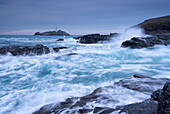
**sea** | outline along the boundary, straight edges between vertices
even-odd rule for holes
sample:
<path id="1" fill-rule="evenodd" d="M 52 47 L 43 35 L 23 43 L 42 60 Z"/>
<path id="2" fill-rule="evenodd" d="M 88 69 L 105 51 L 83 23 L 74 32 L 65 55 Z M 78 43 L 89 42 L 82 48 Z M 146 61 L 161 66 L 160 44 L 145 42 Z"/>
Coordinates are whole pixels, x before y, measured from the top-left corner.
<path id="1" fill-rule="evenodd" d="M 163 77 L 170 78 L 170 46 L 156 46 L 148 48 L 138 49 L 122 48 L 121 45 L 122 42 L 129 39 L 133 37 L 138 37 L 147 36 L 138 28 L 127 30 L 120 35 L 113 37 L 111 41 L 109 42 L 93 44 L 79 44 L 76 40 L 72 38 L 80 35 L 62 36 L 44 36 L 22 35 L 0 35 L 0 47 L 13 45 L 34 46 L 38 44 L 42 44 L 51 48 L 56 47 L 69 47 L 68 49 L 64 49 L 56 53 L 51 50 L 51 53 L 43 55 L 33 56 L 13 56 L 10 54 L 4 55 L 0 55 L 0 114 L 30 114 L 37 110 L 44 105 L 51 103 L 58 103 L 65 100 L 66 98 L 75 97 L 80 97 L 89 94 L 99 87 L 103 87 L 113 85 L 115 81 L 125 78 L 130 77 L 135 74 L 139 74 L 154 77 Z M 141 101 L 145 99 L 149 98 L 149 96 L 138 92 L 127 90 L 122 90 L 122 95 L 120 95 L 120 88 L 114 91 L 114 93 L 119 100 L 119 104 L 123 105 Z M 64 39 L 64 41 L 55 41 L 60 38 Z M 96 103 L 90 105 L 98 106 L 103 104 L 94 104 Z M 109 104 L 105 104 L 104 107 L 108 107 Z"/>

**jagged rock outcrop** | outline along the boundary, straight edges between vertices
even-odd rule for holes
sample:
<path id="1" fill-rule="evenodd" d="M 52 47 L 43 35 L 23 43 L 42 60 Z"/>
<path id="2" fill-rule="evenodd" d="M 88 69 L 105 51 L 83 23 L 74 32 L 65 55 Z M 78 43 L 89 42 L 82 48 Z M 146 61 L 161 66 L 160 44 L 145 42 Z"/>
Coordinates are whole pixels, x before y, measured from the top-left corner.
<path id="1" fill-rule="evenodd" d="M 170 35 L 170 14 L 169 16 L 165 16 L 151 19 L 146 20 L 143 22 L 137 25 L 144 29 L 146 34 L 155 35 Z"/>
<path id="2" fill-rule="evenodd" d="M 41 32 L 37 32 L 33 35 L 41 35 L 45 36 L 54 35 L 63 35 L 68 36 L 69 34 L 67 32 L 60 30 L 56 31 L 50 31 L 39 33 Z"/>
<path id="3" fill-rule="evenodd" d="M 101 42 L 101 43 L 105 41 L 110 41 L 112 37 L 114 37 L 121 34 L 117 33 L 110 33 L 110 35 L 106 35 L 94 34 L 90 34 L 82 36 L 77 37 L 73 38 L 80 41 L 77 42 L 85 44 L 89 44 Z"/>
<path id="4" fill-rule="evenodd" d="M 124 41 L 121 45 L 121 47 L 129 47 L 133 49 L 138 49 L 143 48 L 152 47 L 156 45 L 169 45 L 170 43 L 170 35 L 155 35 L 157 36 L 145 37 L 135 37 L 130 40 Z"/>
<path id="5" fill-rule="evenodd" d="M 14 56 L 25 55 L 31 55 L 29 56 L 38 55 L 46 54 L 50 53 L 50 49 L 46 46 L 41 45 L 31 46 L 21 46 L 17 45 L 19 46 L 5 46 L 0 48 L 0 54 L 2 55 L 6 55 L 4 54 L 10 53 Z"/>
<path id="6" fill-rule="evenodd" d="M 156 101 L 158 101 L 158 105 L 157 114 L 170 114 L 170 81 L 166 82 L 166 83 L 163 88 L 164 89 L 160 89 L 152 93 L 151 97 Z"/>

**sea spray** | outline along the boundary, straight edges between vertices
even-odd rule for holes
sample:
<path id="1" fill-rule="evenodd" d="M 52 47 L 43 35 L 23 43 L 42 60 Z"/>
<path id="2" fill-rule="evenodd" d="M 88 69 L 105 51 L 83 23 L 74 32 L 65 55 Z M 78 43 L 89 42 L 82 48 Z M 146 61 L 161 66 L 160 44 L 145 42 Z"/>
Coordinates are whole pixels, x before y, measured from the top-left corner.
<path id="1" fill-rule="evenodd" d="M 121 46 L 122 42 L 127 41 L 125 40 L 129 40 L 134 37 L 146 37 L 150 35 L 146 35 L 143 29 L 139 27 L 132 27 L 127 29 L 125 31 L 119 35 L 116 36 L 111 39 L 113 39 L 112 42 L 114 46 L 114 47 L 118 47 L 119 48 Z"/>

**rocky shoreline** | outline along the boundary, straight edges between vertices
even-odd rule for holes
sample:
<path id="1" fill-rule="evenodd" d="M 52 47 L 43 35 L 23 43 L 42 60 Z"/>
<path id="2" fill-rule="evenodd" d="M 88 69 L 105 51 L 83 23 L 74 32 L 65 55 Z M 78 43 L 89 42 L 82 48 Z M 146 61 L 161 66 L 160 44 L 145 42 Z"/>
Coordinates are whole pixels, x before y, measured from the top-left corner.
<path id="1" fill-rule="evenodd" d="M 147 76 L 139 75 L 136 74 L 132 77 L 123 79 L 116 82 L 113 85 L 104 87 L 100 87 L 96 89 L 90 94 L 81 97 L 77 97 L 67 98 L 64 102 L 48 104 L 42 107 L 38 110 L 32 113 L 34 114 L 48 114 L 55 113 L 53 114 L 63 113 L 72 114 L 78 113 L 80 114 L 91 113 L 104 114 L 113 113 L 144 114 L 170 114 L 170 79 L 166 78 L 155 78 Z M 153 19 L 144 21 L 143 23 L 136 25 L 143 28 L 147 34 L 152 35 L 147 37 L 134 37 L 129 40 L 122 42 L 121 47 L 134 49 L 138 49 L 152 47 L 156 45 L 166 45 L 164 46 L 170 45 L 170 26 L 169 19 L 170 21 L 170 16 L 165 17 Z M 52 51 L 54 52 L 58 52 L 62 49 L 66 49 L 69 47 L 58 47 L 50 48 L 46 46 L 40 44 L 35 46 L 8 46 L 0 47 L 0 55 L 5 55 L 9 53 L 15 56 L 32 56 L 39 55 L 48 54 Z M 124 105 L 116 105 L 112 107 L 103 107 L 88 105 L 95 103 L 116 104 L 118 101 L 116 97 L 114 97 L 114 92 L 116 87 L 124 88 L 130 90 L 141 93 L 147 95 L 152 96 L 141 102 Z M 109 35 L 90 34 L 73 38 L 80 42 L 78 43 L 87 44 L 109 42 L 112 38 L 121 35 L 118 33 L 113 33 Z M 38 33 L 40 32 L 35 33 L 35 35 L 70 35 L 62 31 L 47 31 L 49 32 Z M 68 55 L 75 55 L 78 53 L 69 53 Z M 59 39 L 56 41 L 64 41 L 64 39 Z M 112 93 L 107 92 L 109 91 L 113 91 Z M 160 22 L 161 20 L 166 22 Z"/>
<path id="2" fill-rule="evenodd" d="M 55 113 L 53 114 L 64 113 L 72 114 L 76 113 L 81 114 L 89 113 L 106 114 L 113 113 L 117 113 L 140 114 L 169 114 L 170 112 L 170 96 L 170 79 L 166 78 L 155 78 L 136 74 L 129 78 L 126 78 L 114 83 L 114 85 L 110 86 L 102 87 L 98 88 L 92 92 L 92 93 L 82 97 L 75 97 L 66 99 L 64 102 L 58 103 L 54 103 L 46 105 L 40 108 L 40 109 L 33 113 L 34 114 L 48 114 Z M 114 97 L 109 97 L 110 95 L 108 91 L 114 90 L 116 86 L 118 86 L 129 89 L 134 91 L 143 93 L 151 96 L 150 98 L 138 103 L 135 103 L 126 105 L 111 107 L 92 107 L 94 106 L 89 107 L 88 104 L 99 103 L 103 103 L 101 102 L 108 103 L 112 103 L 117 102 L 117 98 L 113 96 Z"/>

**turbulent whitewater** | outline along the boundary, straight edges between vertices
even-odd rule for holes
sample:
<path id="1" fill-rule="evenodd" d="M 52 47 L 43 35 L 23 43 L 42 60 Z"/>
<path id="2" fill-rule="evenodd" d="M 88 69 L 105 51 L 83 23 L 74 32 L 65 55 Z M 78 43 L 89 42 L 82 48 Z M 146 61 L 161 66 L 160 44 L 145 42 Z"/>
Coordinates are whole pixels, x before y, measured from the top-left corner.
<path id="1" fill-rule="evenodd" d="M 67 98 L 72 97 L 79 97 L 91 93 L 95 88 L 102 87 L 112 85 L 115 81 L 127 77 L 129 77 L 134 74 L 140 74 L 149 76 L 166 77 L 170 76 L 170 57 L 169 53 L 170 49 L 170 46 L 157 46 L 149 48 L 137 49 L 121 48 L 120 45 L 122 41 L 129 39 L 134 36 L 143 36 L 142 31 L 140 30 L 129 30 L 125 32 L 125 33 L 118 37 L 113 38 L 112 42 L 101 44 L 81 44 L 76 42 L 73 38 L 75 36 L 65 36 L 67 37 L 59 36 L 24 36 L 20 35 L 18 36 L 14 35 L 8 36 L 0 36 L 0 47 L 4 46 L 15 45 L 20 45 L 33 46 L 37 44 L 42 44 L 49 47 L 65 46 L 70 48 L 64 49 L 57 53 L 52 52 L 49 54 L 38 56 L 13 56 L 9 54 L 5 55 L 0 55 L 0 113 L 3 114 L 7 113 L 12 114 L 28 114 L 34 112 L 42 106 L 50 103 L 63 101 Z M 121 88 L 116 88 L 114 94 L 118 99 L 118 104 L 128 104 L 145 100 L 148 96 L 144 94 Z M 98 106 L 102 106 L 103 104 L 88 104 L 91 105 Z M 64 41 L 55 41 L 60 38 L 64 38 Z M 105 106 L 109 106 L 115 104 L 105 104 Z M 73 55 L 69 53 L 78 53 Z"/>

